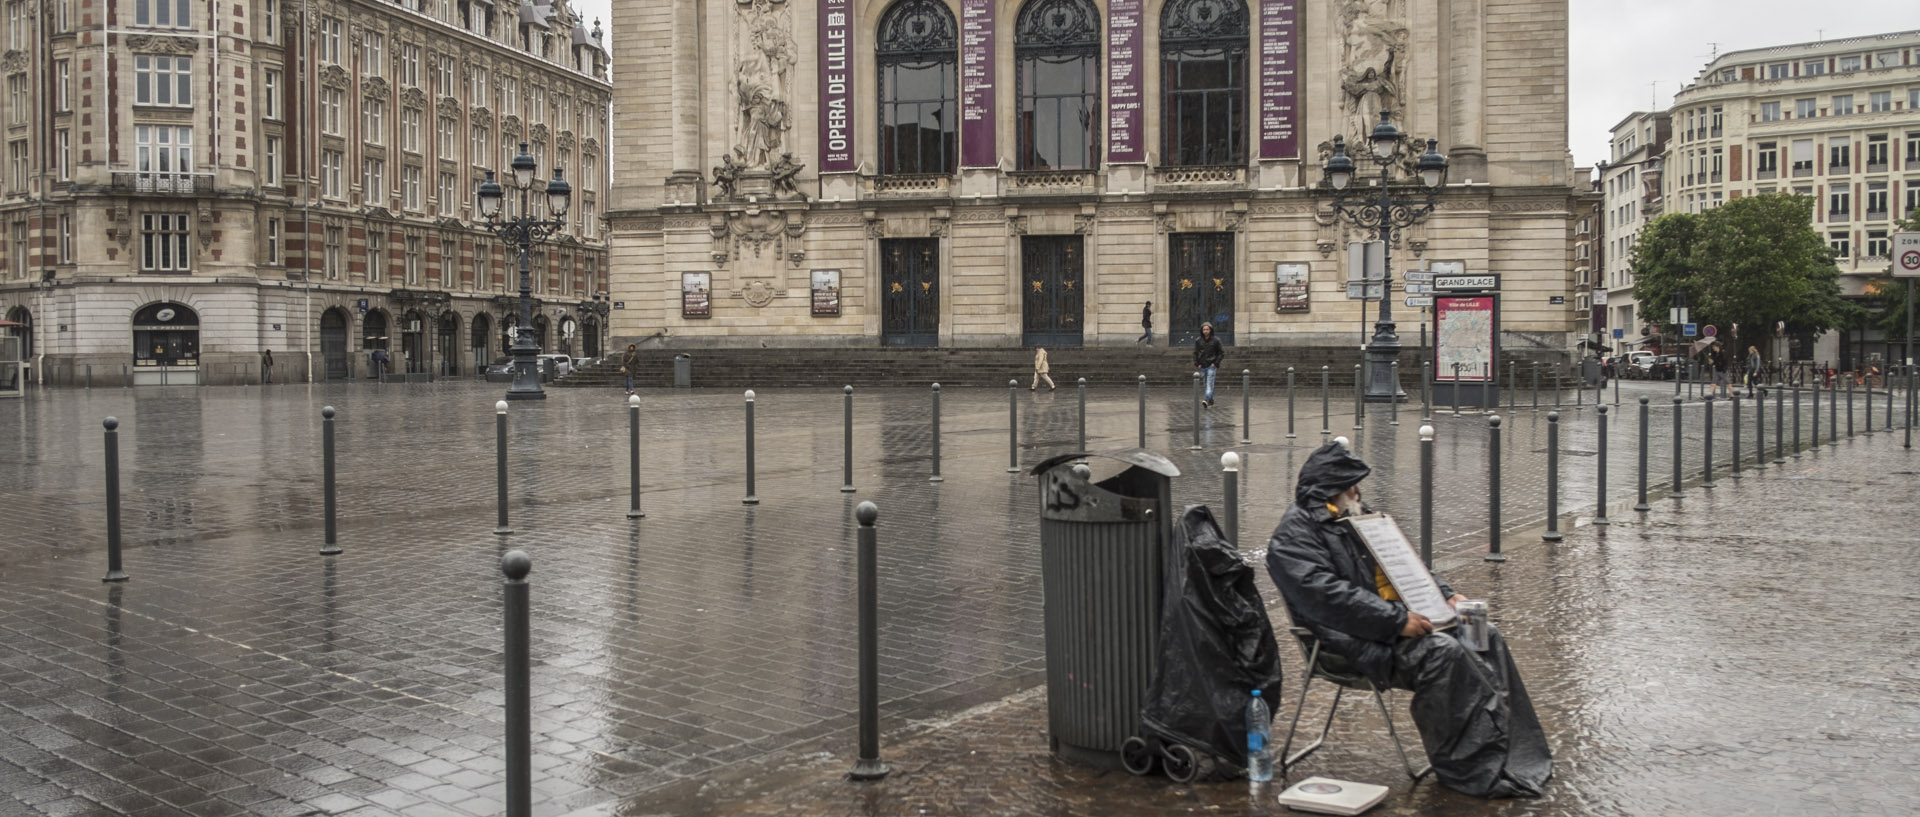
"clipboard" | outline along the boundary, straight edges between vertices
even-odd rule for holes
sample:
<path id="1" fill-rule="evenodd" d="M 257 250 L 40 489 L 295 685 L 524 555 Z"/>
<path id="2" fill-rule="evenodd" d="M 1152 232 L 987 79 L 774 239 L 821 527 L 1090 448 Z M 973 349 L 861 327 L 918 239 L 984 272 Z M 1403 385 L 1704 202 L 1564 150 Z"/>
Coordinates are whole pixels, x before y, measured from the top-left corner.
<path id="1" fill-rule="evenodd" d="M 1442 594 L 1438 585 L 1392 516 L 1381 512 L 1344 518 L 1373 556 L 1376 563 L 1407 607 L 1427 617 L 1438 631 L 1458 625 L 1458 615 Z"/>

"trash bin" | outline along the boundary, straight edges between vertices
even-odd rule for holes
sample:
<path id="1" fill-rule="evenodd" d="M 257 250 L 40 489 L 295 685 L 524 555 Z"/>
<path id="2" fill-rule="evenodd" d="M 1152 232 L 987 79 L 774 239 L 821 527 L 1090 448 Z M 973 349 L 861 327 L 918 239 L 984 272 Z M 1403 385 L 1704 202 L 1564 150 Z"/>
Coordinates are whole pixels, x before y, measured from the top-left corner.
<path id="1" fill-rule="evenodd" d="M 556 361 L 552 358 L 540 358 L 539 363 L 541 370 L 541 376 L 542 382 L 550 382 L 556 377 Z"/>
<path id="2" fill-rule="evenodd" d="M 1119 752 L 1128 737 L 1140 734 L 1140 711 L 1154 674 L 1160 624 L 1165 549 L 1171 546 L 1170 479 L 1180 473 L 1169 460 L 1146 450 L 1128 449 L 1100 454 L 1068 454 L 1049 459 L 1031 469 L 1039 481 L 1043 608 L 1050 745 L 1055 754 L 1084 763 L 1119 767 Z M 1075 462 L 1090 458 L 1103 467 L 1115 461 L 1128 467 L 1118 473 L 1095 482 L 1090 468 Z"/>
<path id="3" fill-rule="evenodd" d="M 1588 387 L 1599 385 L 1601 374 L 1601 361 L 1598 357 L 1589 356 L 1582 359 L 1581 376 Z"/>
<path id="4" fill-rule="evenodd" d="M 677 388 L 691 388 L 691 355 L 682 353 L 674 356 L 674 381 L 673 385 Z"/>

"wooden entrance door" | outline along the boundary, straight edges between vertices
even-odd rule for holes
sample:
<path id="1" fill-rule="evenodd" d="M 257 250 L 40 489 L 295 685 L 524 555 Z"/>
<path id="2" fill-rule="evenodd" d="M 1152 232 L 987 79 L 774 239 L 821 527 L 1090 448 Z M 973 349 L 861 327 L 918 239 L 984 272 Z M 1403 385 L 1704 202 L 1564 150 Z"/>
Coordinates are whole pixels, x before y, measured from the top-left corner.
<path id="1" fill-rule="evenodd" d="M 937 238 L 881 239 L 882 269 L 882 344 L 890 346 L 937 346 L 939 330 L 939 244 Z"/>
<path id="2" fill-rule="evenodd" d="M 1022 238 L 1022 264 L 1023 344 L 1027 346 L 1081 346 L 1083 341 L 1083 309 L 1085 284 L 1083 274 L 1083 237 L 1078 235 L 1064 236 L 1027 236 Z"/>
<path id="3" fill-rule="evenodd" d="M 1224 344 L 1232 346 L 1234 334 L 1231 321 L 1234 310 L 1234 237 L 1232 233 L 1176 233 L 1169 236 L 1170 323 L 1169 330 L 1172 345 L 1189 345 L 1198 337 L 1203 323 L 1212 322 L 1215 336 Z"/>

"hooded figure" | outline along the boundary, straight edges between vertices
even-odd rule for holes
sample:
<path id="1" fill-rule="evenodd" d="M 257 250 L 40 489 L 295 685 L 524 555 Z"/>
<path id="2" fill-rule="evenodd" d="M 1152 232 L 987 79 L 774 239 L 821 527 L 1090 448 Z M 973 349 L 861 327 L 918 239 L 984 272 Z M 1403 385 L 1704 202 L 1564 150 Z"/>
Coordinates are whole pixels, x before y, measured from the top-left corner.
<path id="1" fill-rule="evenodd" d="M 1412 714 L 1438 781 L 1452 789 L 1481 797 L 1539 796 L 1552 771 L 1552 760 L 1543 731 L 1502 637 L 1491 626 L 1487 651 L 1473 652 L 1449 632 L 1434 632 L 1430 623 L 1400 602 L 1364 544 L 1342 518 L 1371 511 L 1359 499 L 1358 484 L 1371 473 L 1368 466 L 1336 440 L 1311 453 L 1299 475 L 1295 503 L 1287 509 L 1269 544 L 1266 564 L 1295 624 L 1314 632 L 1324 650 L 1339 655 L 1379 687 L 1412 690 Z M 1442 594 L 1452 603 L 1465 599 L 1436 577 Z"/>

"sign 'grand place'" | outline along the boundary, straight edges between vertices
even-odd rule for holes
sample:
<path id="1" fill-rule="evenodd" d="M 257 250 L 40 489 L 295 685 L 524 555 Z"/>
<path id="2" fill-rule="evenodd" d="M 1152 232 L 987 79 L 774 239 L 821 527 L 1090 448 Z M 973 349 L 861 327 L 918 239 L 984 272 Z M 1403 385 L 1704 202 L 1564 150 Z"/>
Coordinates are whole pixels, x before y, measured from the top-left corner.
<path id="1" fill-rule="evenodd" d="M 1208 320 L 1229 343 L 1349 345 L 1359 340 L 1362 302 L 1347 300 L 1346 243 L 1371 236 L 1334 212 L 1321 170 L 1342 138 L 1359 156 L 1384 112 L 1408 134 L 1394 184 L 1418 185 L 1413 166 L 1432 138 L 1450 165 L 1432 217 L 1391 235 L 1397 271 L 1439 262 L 1504 278 L 1503 331 L 1523 347 L 1567 349 L 1572 170 L 1567 148 L 1567 3 L 1561 0 L 616 0 L 611 283 L 616 337 L 663 335 L 669 345 L 1060 345 L 1132 343 L 1144 305 L 1152 303 L 1157 335 L 1187 340 Z"/>

